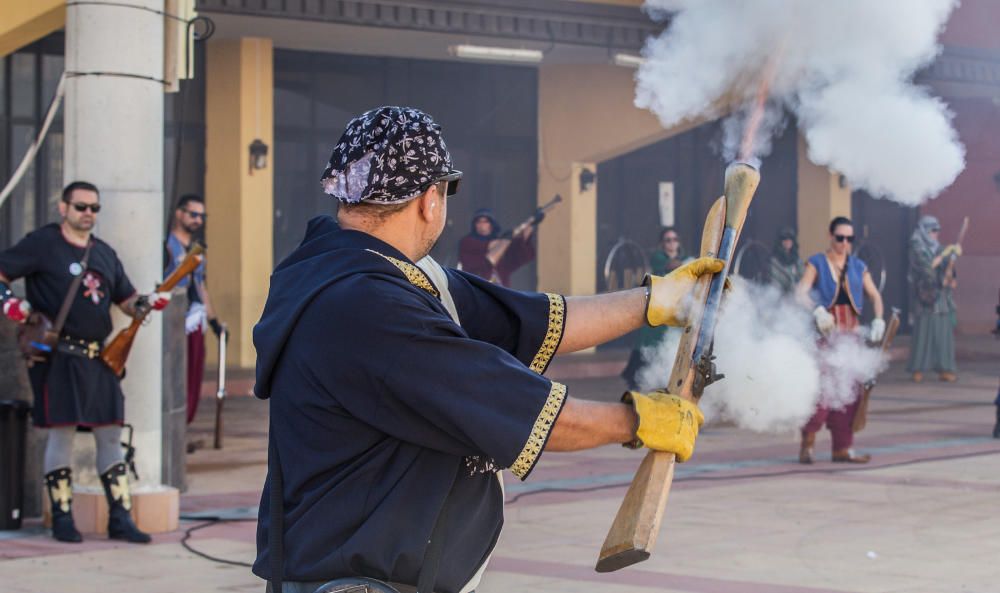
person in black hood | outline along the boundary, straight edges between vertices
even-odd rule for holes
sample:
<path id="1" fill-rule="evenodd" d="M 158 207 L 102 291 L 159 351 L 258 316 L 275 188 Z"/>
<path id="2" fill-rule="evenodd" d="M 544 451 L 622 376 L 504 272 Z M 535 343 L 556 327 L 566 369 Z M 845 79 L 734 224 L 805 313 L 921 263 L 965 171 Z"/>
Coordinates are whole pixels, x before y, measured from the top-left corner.
<path id="1" fill-rule="evenodd" d="M 407 589 L 443 593 L 469 592 L 477 585 L 504 523 L 500 468 L 523 480 L 529 475 L 544 450 L 582 450 L 614 442 L 674 452 L 681 461 L 690 457 L 702 416 L 695 404 L 666 393 L 629 393 L 627 403 L 588 402 L 569 397 L 566 386 L 542 376 L 553 356 L 594 346 L 634 330 L 643 323 L 681 324 L 686 313 L 683 303 L 700 275 L 721 271 L 722 261 L 704 257 L 666 276 L 651 278 L 645 287 L 609 294 L 576 298 L 509 290 L 462 271 L 439 268 L 438 285 L 416 263 L 428 254 L 445 227 L 449 197 L 456 194 L 461 173 L 454 169 L 438 125 L 427 115 L 413 108 L 379 107 L 350 121 L 322 177 L 323 189 L 341 202 L 336 219 L 322 215 L 309 222 L 304 240 L 273 272 L 264 311 L 252 335 L 258 358 L 254 394 L 270 401 L 269 466 L 258 518 L 257 557 L 252 570 L 278 591 L 313 591 L 325 581 L 376 579 Z"/>
<path id="2" fill-rule="evenodd" d="M 798 250 L 797 236 L 794 230 L 788 227 L 783 227 L 778 233 L 774 249 L 770 261 L 770 281 L 781 289 L 783 294 L 792 294 L 804 272 L 804 264 L 799 255 Z"/>
<path id="3" fill-rule="evenodd" d="M 536 253 L 533 238 L 533 232 L 540 218 L 532 224 L 522 226 L 518 232 L 503 236 L 501 227 L 490 209 L 484 208 L 476 211 L 472 217 L 470 233 L 461 239 L 459 246 L 459 264 L 461 269 L 503 286 L 510 286 L 510 278 L 513 272 L 535 259 Z"/>

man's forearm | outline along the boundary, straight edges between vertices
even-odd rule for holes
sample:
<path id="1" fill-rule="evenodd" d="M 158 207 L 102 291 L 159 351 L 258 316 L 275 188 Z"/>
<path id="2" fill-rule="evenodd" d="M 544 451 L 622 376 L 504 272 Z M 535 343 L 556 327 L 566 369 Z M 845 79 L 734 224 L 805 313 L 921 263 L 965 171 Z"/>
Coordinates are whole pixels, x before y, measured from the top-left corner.
<path id="1" fill-rule="evenodd" d="M 572 451 L 588 449 L 610 444 L 619 444 L 633 441 L 638 423 L 638 418 L 632 406 L 622 403 L 593 402 L 569 397 L 554 425 L 545 449 L 549 451 Z"/>
<path id="2" fill-rule="evenodd" d="M 646 288 L 637 288 L 607 294 L 566 298 L 566 317 L 564 334 L 557 353 L 569 353 L 598 345 L 619 337 L 641 327 L 645 322 Z"/>

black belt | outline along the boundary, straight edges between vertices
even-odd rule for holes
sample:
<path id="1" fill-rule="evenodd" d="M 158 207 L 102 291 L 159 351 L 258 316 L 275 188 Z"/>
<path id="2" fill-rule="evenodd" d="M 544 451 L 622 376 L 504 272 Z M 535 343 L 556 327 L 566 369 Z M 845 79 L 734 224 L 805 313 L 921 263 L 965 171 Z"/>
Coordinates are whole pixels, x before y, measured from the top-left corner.
<path id="1" fill-rule="evenodd" d="M 101 342 L 81 339 L 66 335 L 61 335 L 56 347 L 57 351 L 63 353 L 90 359 L 94 359 L 99 357 L 103 348 Z"/>

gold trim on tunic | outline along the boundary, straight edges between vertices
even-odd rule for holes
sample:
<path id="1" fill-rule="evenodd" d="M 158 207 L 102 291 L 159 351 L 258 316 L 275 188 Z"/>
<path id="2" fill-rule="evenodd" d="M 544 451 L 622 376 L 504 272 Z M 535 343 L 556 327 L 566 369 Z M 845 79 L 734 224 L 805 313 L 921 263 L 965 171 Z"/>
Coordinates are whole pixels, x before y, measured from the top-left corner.
<path id="1" fill-rule="evenodd" d="M 552 382 L 549 394 L 533 426 L 527 441 L 522 450 L 510 468 L 511 472 L 523 481 L 537 461 L 547 440 L 556 419 L 564 403 L 567 392 L 566 386 L 557 382 Z"/>
<path id="2" fill-rule="evenodd" d="M 548 326 L 542 344 L 529 366 L 530 370 L 542 375 L 555 354 L 561 341 L 564 330 L 565 320 L 565 300 L 562 295 L 546 293 L 549 301 Z"/>
<path id="3" fill-rule="evenodd" d="M 382 257 L 391 263 L 400 270 L 411 284 L 426 291 L 435 297 L 440 299 L 440 293 L 422 270 L 415 265 L 381 253 L 371 249 L 366 249 L 366 251 L 373 253 Z"/>

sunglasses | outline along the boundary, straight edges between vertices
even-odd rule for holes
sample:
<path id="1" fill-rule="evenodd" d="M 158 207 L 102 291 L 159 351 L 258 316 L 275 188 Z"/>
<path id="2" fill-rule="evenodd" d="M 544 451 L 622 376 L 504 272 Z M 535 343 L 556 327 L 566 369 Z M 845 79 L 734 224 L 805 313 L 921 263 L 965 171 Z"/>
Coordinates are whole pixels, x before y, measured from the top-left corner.
<path id="1" fill-rule="evenodd" d="M 199 219 L 203 220 L 207 219 L 207 214 L 203 212 L 196 212 L 188 210 L 183 210 L 184 213 L 191 217 L 195 219 Z"/>
<path id="2" fill-rule="evenodd" d="M 444 193 L 447 198 L 454 195 L 458 192 L 458 188 L 463 175 L 462 171 L 454 170 L 452 172 L 433 180 L 432 185 L 436 185 L 443 182 L 447 182 L 447 186 Z"/>
<path id="3" fill-rule="evenodd" d="M 82 213 L 87 211 L 89 209 L 92 213 L 96 214 L 100 211 L 101 207 L 99 203 L 86 204 L 77 202 L 78 203 L 71 203 L 71 206 L 77 211 Z"/>
<path id="4" fill-rule="evenodd" d="M 854 240 L 855 239 L 853 235 L 851 236 L 836 234 L 834 237 L 836 241 L 842 243 L 846 241 L 853 244 Z"/>

